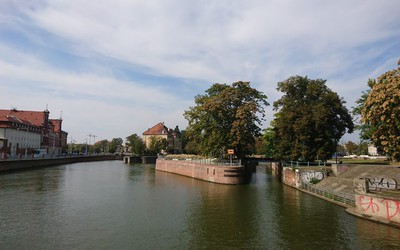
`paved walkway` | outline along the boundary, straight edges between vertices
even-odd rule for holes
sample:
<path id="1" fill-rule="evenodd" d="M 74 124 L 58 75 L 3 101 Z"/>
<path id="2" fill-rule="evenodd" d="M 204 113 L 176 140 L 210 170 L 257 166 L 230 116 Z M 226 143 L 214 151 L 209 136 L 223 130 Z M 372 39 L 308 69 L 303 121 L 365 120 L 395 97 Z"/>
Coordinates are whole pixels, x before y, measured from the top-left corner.
<path id="1" fill-rule="evenodd" d="M 342 192 L 351 194 L 353 193 L 354 181 L 355 178 L 371 177 L 372 178 L 391 178 L 395 179 L 398 183 L 398 190 L 400 187 L 400 166 L 390 166 L 386 165 L 382 166 L 372 165 L 349 165 L 349 170 L 346 172 L 336 177 L 334 176 L 329 176 L 314 186 L 326 190 L 331 190 L 337 192 Z"/>

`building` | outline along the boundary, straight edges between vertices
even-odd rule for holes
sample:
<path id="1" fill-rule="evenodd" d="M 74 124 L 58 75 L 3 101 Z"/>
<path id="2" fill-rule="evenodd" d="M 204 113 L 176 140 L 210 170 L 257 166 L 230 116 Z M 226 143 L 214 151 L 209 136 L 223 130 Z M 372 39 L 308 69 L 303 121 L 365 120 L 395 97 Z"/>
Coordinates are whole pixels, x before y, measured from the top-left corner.
<path id="1" fill-rule="evenodd" d="M 176 153 L 181 153 L 182 149 L 182 144 L 178 127 L 177 126 L 174 130 L 167 128 L 164 124 L 164 122 L 160 122 L 147 130 L 143 133 L 143 140 L 145 144 L 146 147 L 149 147 L 150 141 L 150 137 L 154 137 L 167 140 L 167 152 Z"/>
<path id="2" fill-rule="evenodd" d="M 68 133 L 62 130 L 62 119 L 49 119 L 50 112 L 47 109 L 43 111 L 26 111 L 14 109 L 9 110 L 0 110 L 0 152 L 13 157 L 18 154 L 30 154 L 37 148 L 46 149 L 48 155 L 59 155 L 64 152 L 66 152 L 67 144 L 67 139 Z"/>
<path id="3" fill-rule="evenodd" d="M 376 146 L 374 144 L 370 143 L 369 145 L 368 143 L 368 155 L 372 156 L 376 156 L 381 155 L 378 152 L 378 150 Z"/>

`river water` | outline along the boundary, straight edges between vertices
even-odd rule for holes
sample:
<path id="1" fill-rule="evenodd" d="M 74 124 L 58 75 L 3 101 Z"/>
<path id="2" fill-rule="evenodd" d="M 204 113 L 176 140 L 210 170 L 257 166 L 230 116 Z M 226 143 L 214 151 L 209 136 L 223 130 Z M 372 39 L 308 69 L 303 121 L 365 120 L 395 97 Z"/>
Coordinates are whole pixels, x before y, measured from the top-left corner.
<path id="1" fill-rule="evenodd" d="M 107 161 L 103 162 L 79 163 L 39 169 L 0 174 L 0 249 L 378 249 L 400 249 L 400 230 L 361 219 L 348 215 L 343 208 L 285 186 L 263 168 L 258 168 L 250 184 L 231 186 L 210 183 L 168 173 L 155 171 L 155 165 L 126 165 L 119 161 Z"/>

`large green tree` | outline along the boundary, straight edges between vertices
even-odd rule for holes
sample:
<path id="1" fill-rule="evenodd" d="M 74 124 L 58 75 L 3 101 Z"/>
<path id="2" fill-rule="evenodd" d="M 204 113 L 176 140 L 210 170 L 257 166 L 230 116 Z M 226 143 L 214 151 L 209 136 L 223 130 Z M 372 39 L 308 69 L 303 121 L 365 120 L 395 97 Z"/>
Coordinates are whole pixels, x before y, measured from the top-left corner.
<path id="1" fill-rule="evenodd" d="M 126 145 L 129 149 L 129 150 L 133 155 L 140 156 L 143 154 L 145 147 L 144 143 L 141 137 L 140 138 L 137 134 L 133 134 L 127 137 L 126 138 Z"/>
<path id="2" fill-rule="evenodd" d="M 115 153 L 119 147 L 121 147 L 123 143 L 123 139 L 121 138 L 113 138 L 109 145 L 109 153 Z"/>
<path id="3" fill-rule="evenodd" d="M 279 158 L 287 160 L 301 160 L 308 161 L 329 159 L 336 150 L 337 145 L 341 137 L 347 132 L 351 133 L 354 128 L 352 118 L 348 110 L 345 106 L 345 101 L 325 85 L 327 81 L 321 79 L 313 80 L 306 77 L 298 76 L 292 76 L 286 80 L 278 83 L 278 90 L 284 93 L 282 97 L 274 103 L 274 110 L 277 111 L 273 122 L 275 135 L 278 139 L 276 143 L 276 153 Z"/>
<path id="4" fill-rule="evenodd" d="M 361 121 L 366 126 L 371 127 L 371 137 L 375 145 L 384 151 L 388 157 L 395 161 L 400 161 L 400 82 L 400 61 L 398 62 L 399 68 L 385 73 L 381 75 L 373 86 L 366 99 L 361 112 L 362 117 Z"/>
<path id="5" fill-rule="evenodd" d="M 195 96 L 195 102 L 196 106 L 190 108 L 183 114 L 189 123 L 185 133 L 189 141 L 187 146 L 199 154 L 209 156 L 220 157 L 225 153 L 227 149 L 234 149 L 237 156 L 241 158 L 250 152 L 250 147 L 255 145 L 255 138 L 260 135 L 260 125 L 265 115 L 264 107 L 268 105 L 267 96 L 250 86 L 250 82 L 239 81 L 229 85 L 216 83 L 206 90 L 206 94 Z"/>

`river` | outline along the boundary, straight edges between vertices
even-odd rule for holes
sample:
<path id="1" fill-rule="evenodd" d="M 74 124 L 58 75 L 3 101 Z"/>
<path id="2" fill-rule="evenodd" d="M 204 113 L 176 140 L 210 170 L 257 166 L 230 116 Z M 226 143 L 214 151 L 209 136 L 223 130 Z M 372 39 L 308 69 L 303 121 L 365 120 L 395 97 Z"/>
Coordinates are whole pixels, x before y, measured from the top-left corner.
<path id="1" fill-rule="evenodd" d="M 258 168 L 252 179 L 250 184 L 230 186 L 211 183 L 163 172 L 155 171 L 155 165 L 126 165 L 119 161 L 106 161 L 102 162 L 79 163 L 0 174 L 0 249 L 378 249 L 400 249 L 400 230 L 351 216 L 343 208 L 286 186 L 281 183 L 264 168 Z"/>

